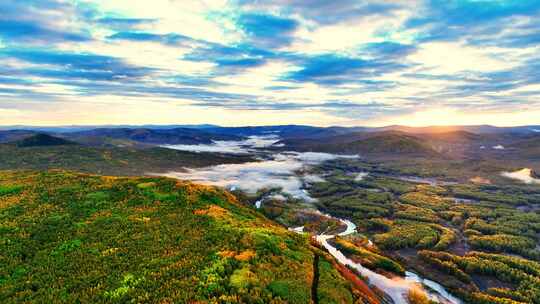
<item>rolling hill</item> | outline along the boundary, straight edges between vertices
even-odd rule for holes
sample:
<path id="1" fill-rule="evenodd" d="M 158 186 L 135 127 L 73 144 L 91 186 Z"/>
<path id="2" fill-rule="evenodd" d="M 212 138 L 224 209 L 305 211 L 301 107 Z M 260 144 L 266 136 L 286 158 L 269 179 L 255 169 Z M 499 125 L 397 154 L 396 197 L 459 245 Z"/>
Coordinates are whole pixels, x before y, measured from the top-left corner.
<path id="1" fill-rule="evenodd" d="M 0 172 L 0 299 L 2 303 L 34 302 L 39 303 L 277 303 L 303 304 L 316 303 L 358 303 L 362 295 L 347 282 L 332 265 L 323 252 L 311 246 L 308 237 L 288 231 L 241 204 L 231 195 L 221 190 L 163 178 L 120 178 L 79 174 L 62 171 L 44 172 Z"/>
<path id="2" fill-rule="evenodd" d="M 157 147 L 152 147 L 143 149 L 113 146 L 109 147 L 95 147 L 83 145 L 65 145 L 19 146 L 15 143 L 10 144 L 0 144 L 0 170 L 15 170 L 19 169 L 36 170 L 62 169 L 73 170 L 88 173 L 112 175 L 142 175 L 155 172 L 183 171 L 185 167 L 201 167 L 227 163 L 241 163 L 254 160 L 251 156 L 241 155 L 230 155 L 211 153 L 198 153 L 175 150 Z"/>
<path id="3" fill-rule="evenodd" d="M 334 127 L 319 127 L 299 125 L 278 125 L 274 126 L 258 126 L 236 127 L 214 127 L 204 128 L 205 131 L 221 134 L 226 134 L 243 136 L 260 135 L 277 135 L 285 139 L 313 138 L 317 138 L 341 135 L 342 134 L 350 133 L 359 131 L 358 128 Z"/>
<path id="4" fill-rule="evenodd" d="M 70 133 L 63 133 L 62 136 L 68 139 L 87 144 L 94 145 L 123 145 L 127 146 L 134 145 L 150 145 L 173 144 L 208 144 L 215 140 L 238 140 L 242 137 L 235 135 L 223 134 L 208 132 L 199 129 L 181 128 L 166 129 L 130 128 L 99 128 L 90 130 Z"/>
<path id="5" fill-rule="evenodd" d="M 40 134 L 33 135 L 22 139 L 14 143 L 19 147 L 29 147 L 50 146 L 57 146 L 72 145 L 76 145 L 77 143 L 68 140 L 53 136 L 47 134 L 39 133 Z"/>
<path id="6" fill-rule="evenodd" d="M 47 135 L 91 146 L 114 146 L 147 147 L 165 144 L 209 144 L 217 140 L 238 140 L 242 139 L 242 135 L 228 134 L 223 134 L 215 132 L 207 132 L 205 128 L 157 128 L 153 129 L 149 128 L 97 128 L 95 129 L 68 132 L 62 128 L 62 132 L 23 130 L 8 130 L 0 131 L 0 143 L 8 143 L 22 140 L 26 138 L 38 135 L 42 136 Z M 52 128 L 49 130 L 56 130 Z"/>
<path id="7" fill-rule="evenodd" d="M 536 125 L 528 126 L 500 127 L 489 125 L 467 125 L 459 126 L 461 125 L 438 126 L 413 127 L 402 125 L 391 125 L 382 127 L 366 128 L 366 131 L 371 132 L 393 131 L 397 131 L 415 134 L 430 134 L 445 133 L 461 131 L 478 134 L 495 134 L 502 133 L 525 134 L 536 133 L 540 130 L 540 126 L 534 126 Z"/>
<path id="8" fill-rule="evenodd" d="M 34 135 L 38 134 L 37 132 L 29 130 L 21 130 L 16 129 L 12 130 L 0 130 L 0 143 L 5 143 L 18 141 L 28 137 L 34 136 Z"/>
<path id="9" fill-rule="evenodd" d="M 282 141 L 288 149 L 297 149 L 301 151 L 310 151 L 334 153 L 347 154 L 357 154 L 374 157 L 413 156 L 424 156 L 431 157 L 438 156 L 437 152 L 427 145 L 419 138 L 415 136 L 400 132 L 386 131 L 387 132 L 371 133 L 362 132 L 329 137 L 327 137 L 321 140 L 317 139 L 310 139 L 288 140 Z"/>

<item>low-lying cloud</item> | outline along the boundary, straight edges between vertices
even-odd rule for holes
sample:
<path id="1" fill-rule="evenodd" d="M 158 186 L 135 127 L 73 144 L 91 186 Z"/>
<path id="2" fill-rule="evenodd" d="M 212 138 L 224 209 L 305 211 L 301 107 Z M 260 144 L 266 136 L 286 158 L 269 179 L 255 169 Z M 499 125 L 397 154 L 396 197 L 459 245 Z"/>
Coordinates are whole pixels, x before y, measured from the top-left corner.
<path id="1" fill-rule="evenodd" d="M 521 181 L 522 182 L 528 184 L 540 184 L 540 179 L 534 177 L 533 174 L 532 170 L 528 168 L 525 168 L 520 170 L 512 172 L 502 172 L 501 175 L 505 177 Z"/>
<path id="2" fill-rule="evenodd" d="M 360 174 L 359 172 L 355 178 L 355 181 L 361 181 L 370 174 L 367 172 L 360 172 Z"/>
<path id="3" fill-rule="evenodd" d="M 196 152 L 211 152 L 218 153 L 241 154 L 249 154 L 255 150 L 252 149 L 269 147 L 277 143 L 281 139 L 275 135 L 266 135 L 264 136 L 251 136 L 244 140 L 240 141 L 215 141 L 211 144 L 187 145 L 182 144 L 178 145 L 162 145 L 162 147 L 178 150 Z"/>
<path id="4" fill-rule="evenodd" d="M 291 152 L 284 152 L 276 155 L 270 160 L 237 164 L 224 164 L 210 167 L 195 169 L 189 169 L 185 172 L 170 172 L 160 175 L 186 180 L 190 180 L 195 182 L 229 188 L 238 188 L 252 194 L 261 189 L 268 188 L 281 188 L 282 192 L 295 198 L 302 199 L 309 201 L 313 200 L 304 188 L 304 184 L 315 181 L 313 176 L 308 175 L 306 179 L 297 173 L 307 167 L 321 163 L 325 161 L 340 158 L 351 158 L 357 156 L 309 152 L 305 153 Z"/>
<path id="5" fill-rule="evenodd" d="M 302 177 L 302 178 L 305 182 L 311 184 L 325 182 L 325 181 L 323 178 L 318 175 L 311 174 L 307 174 Z"/>

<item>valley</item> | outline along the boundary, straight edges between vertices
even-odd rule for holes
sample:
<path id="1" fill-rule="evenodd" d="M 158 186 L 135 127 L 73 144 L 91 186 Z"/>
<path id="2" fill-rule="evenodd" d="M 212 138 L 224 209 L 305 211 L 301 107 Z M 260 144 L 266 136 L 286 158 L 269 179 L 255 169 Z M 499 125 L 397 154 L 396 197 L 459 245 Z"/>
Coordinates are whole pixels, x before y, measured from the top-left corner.
<path id="1" fill-rule="evenodd" d="M 169 175 L 181 179 L 193 179 L 199 182 L 217 185 L 231 189 L 244 188 L 256 209 L 262 209 L 267 216 L 289 227 L 300 226 L 297 230 L 320 234 L 315 238 L 343 264 L 354 269 L 376 288 L 388 292 L 392 291 L 392 284 L 385 283 L 385 277 L 363 267 L 346 257 L 342 252 L 348 252 L 368 265 L 389 263 L 387 268 L 370 267 L 388 275 L 393 280 L 399 280 L 399 275 L 405 276 L 400 291 L 389 296 L 393 303 L 408 303 L 405 296 L 412 285 L 407 281 L 421 282 L 431 299 L 440 303 L 461 303 L 463 302 L 435 282 L 439 281 L 468 302 L 481 303 L 486 298 L 503 303 L 506 299 L 495 300 L 488 295 L 506 283 L 490 281 L 491 286 L 485 284 L 484 279 L 466 284 L 453 285 L 451 276 L 441 275 L 445 270 L 438 269 L 424 256 L 430 253 L 425 250 L 448 251 L 460 255 L 475 254 L 476 250 L 485 250 L 489 252 L 522 254 L 524 258 L 536 260 L 538 252 L 533 247 L 527 252 L 516 252 L 518 245 L 486 245 L 492 243 L 526 241 L 519 229 L 513 235 L 496 232 L 480 232 L 476 235 L 471 235 L 471 226 L 477 219 L 467 212 L 478 212 L 496 208 L 500 211 L 512 212 L 512 206 L 520 208 L 537 203 L 540 193 L 540 189 L 525 186 L 505 187 L 490 186 L 483 189 L 467 180 L 463 184 L 461 175 L 421 176 L 411 175 L 409 171 L 394 164 L 382 166 L 377 161 L 366 161 L 357 156 L 331 154 L 320 152 L 302 152 L 311 156 L 311 162 L 292 163 L 288 172 L 281 172 L 283 166 L 291 160 L 275 161 L 285 157 L 281 154 L 276 154 L 273 159 L 254 163 L 254 169 L 248 164 L 236 165 Z M 356 228 L 347 228 L 346 232 L 336 233 L 340 236 L 336 244 L 333 235 L 324 234 L 332 225 L 312 223 L 319 221 L 333 221 L 349 224 Z M 540 217 L 517 212 L 513 216 L 516 223 L 521 216 L 529 217 L 535 221 L 528 229 L 535 229 Z M 413 267 L 415 271 L 430 278 L 425 280 L 403 269 L 403 265 Z M 320 210 L 338 217 L 329 216 L 305 216 Z M 298 152 L 288 152 L 297 159 L 310 158 Z M 536 244 L 537 240 L 534 234 L 531 242 Z M 295 174 L 297 180 L 289 182 Z M 358 225 L 360 234 L 354 233 Z M 514 191 L 526 191 L 520 195 Z M 265 170 L 266 163 L 270 169 Z"/>
<path id="2" fill-rule="evenodd" d="M 540 0 L 220 0 L 0 0 L 0 291 L 0 304 L 469 304 L 540 304 Z"/>
<path id="3" fill-rule="evenodd" d="M 282 129 L 254 128 L 225 131 L 212 139 L 178 141 L 179 136 L 160 131 L 173 140 L 129 145 L 100 144 L 108 141 L 110 130 L 95 144 L 75 140 L 72 134 L 30 135 L 0 145 L 3 169 L 19 169 L 3 173 L 2 216 L 11 223 L 3 228 L 4 246 L 25 241 L 13 238 L 28 207 L 14 214 L 16 204 L 43 199 L 18 188 L 20 181 L 47 185 L 58 176 L 66 188 L 54 190 L 54 197 L 76 197 L 80 202 L 68 209 L 62 204 L 56 212 L 80 212 L 85 204 L 90 208 L 83 217 L 60 222 L 79 238 L 82 234 L 76 223 L 103 213 L 121 212 L 118 193 L 96 202 L 77 193 L 85 189 L 68 190 L 79 183 L 108 183 L 96 187 L 118 191 L 117 180 L 126 188 L 127 202 L 146 200 L 141 222 L 145 223 L 163 217 L 152 205 L 172 204 L 178 200 L 177 194 L 167 194 L 186 181 L 211 186 L 200 191 L 216 191 L 243 214 L 233 220 L 220 208 L 231 209 L 211 198 L 209 208 L 190 212 L 205 214 L 232 227 L 256 227 L 264 220 L 282 237 L 303 240 L 298 253 L 286 253 L 298 275 L 310 278 L 302 284 L 276 272 L 266 279 L 260 269 L 265 258 L 276 262 L 280 252 L 260 247 L 237 248 L 227 241 L 218 249 L 193 254 L 204 256 L 224 254 L 242 262 L 222 265 L 225 269 L 214 293 L 196 296 L 221 303 L 252 301 L 295 303 L 438 303 L 449 304 L 472 303 L 537 303 L 540 293 L 540 212 L 540 191 L 535 173 L 538 163 L 535 158 L 517 158 L 525 153 L 515 148 L 523 139 L 529 143 L 537 134 L 522 134 L 504 143 L 508 148 L 503 151 L 474 150 L 476 145 L 490 145 L 504 140 L 508 135 L 482 134 L 491 141 L 462 144 L 459 153 L 436 150 L 433 144 L 451 146 L 456 142 L 468 141 L 470 134 L 429 133 L 430 143 L 425 135 L 392 133 L 362 134 L 359 142 L 350 140 L 359 136 L 356 130 L 347 137 L 346 131 L 310 130 L 304 138 L 298 135 L 306 129 L 287 126 Z M 3 295 L 13 299 L 13 290 L 22 287 L 14 277 L 16 267 L 35 267 L 40 261 L 15 256 L 3 256 L 13 267 L 3 273 Z M 135 296 L 141 275 L 128 274 L 117 301 Z M 147 175 L 146 179 L 101 177 L 92 174 L 123 175 Z M 101 301 L 109 291 L 78 295 Z M 220 229 L 218 234 L 229 237 L 237 232 Z M 274 241 L 265 236 L 260 246 L 270 246 Z M 63 170 L 86 172 L 92 175 L 78 175 Z M 250 256 L 248 265 L 243 263 L 243 254 Z M 252 228 L 234 228 L 242 234 Z M 189 293 L 172 297 L 192 298 Z M 71 184 L 68 175 L 78 181 Z M 126 214 L 128 221 L 137 220 Z"/>

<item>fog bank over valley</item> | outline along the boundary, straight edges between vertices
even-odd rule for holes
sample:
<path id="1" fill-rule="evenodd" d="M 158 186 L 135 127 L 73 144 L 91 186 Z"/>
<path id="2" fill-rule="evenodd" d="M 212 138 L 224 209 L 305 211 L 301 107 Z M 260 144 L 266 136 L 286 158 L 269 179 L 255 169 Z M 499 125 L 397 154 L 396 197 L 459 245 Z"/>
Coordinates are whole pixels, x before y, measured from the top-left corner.
<path id="1" fill-rule="evenodd" d="M 304 189 L 304 185 L 324 181 L 320 176 L 309 174 L 302 175 L 300 171 L 304 171 L 310 166 L 319 164 L 323 162 L 339 158 L 356 158 L 356 155 L 339 155 L 327 153 L 311 152 L 301 152 L 288 151 L 286 152 L 279 152 L 270 156 L 266 155 L 259 161 L 236 164 L 224 164 L 202 168 L 186 168 L 186 172 L 169 172 L 159 175 L 228 188 L 240 189 L 252 194 L 260 189 L 271 188 L 280 188 L 284 194 L 309 201 L 313 200 Z M 215 152 L 241 154 L 269 153 L 260 149 L 270 147 L 281 139 L 276 135 L 265 135 L 263 136 L 251 136 L 241 141 L 216 141 L 209 145 L 175 145 L 163 146 L 168 148 L 189 151 L 202 152 Z"/>
<path id="2" fill-rule="evenodd" d="M 523 169 L 517 171 L 511 172 L 502 172 L 501 175 L 505 177 L 521 181 L 522 182 L 528 184 L 540 184 L 540 179 L 536 178 L 533 176 L 533 172 L 531 169 L 527 168 L 523 168 Z"/>
<path id="3" fill-rule="evenodd" d="M 280 139 L 277 135 L 267 135 L 263 136 L 248 136 L 245 140 L 237 141 L 215 141 L 211 144 L 187 145 L 188 144 L 168 145 L 162 145 L 162 147 L 183 151 L 200 152 L 228 153 L 233 154 L 247 154 L 257 151 L 253 149 L 269 147 L 277 143 Z"/>
<path id="4" fill-rule="evenodd" d="M 169 177 L 228 188 L 236 188 L 241 189 L 249 193 L 255 193 L 257 190 L 267 188 L 281 188 L 283 193 L 290 195 L 295 198 L 305 199 L 309 201 L 313 200 L 303 188 L 304 183 L 311 183 L 324 181 L 321 177 L 314 175 L 300 175 L 299 171 L 306 169 L 311 165 L 315 165 L 330 160 L 340 158 L 353 158 L 358 156 L 348 155 L 338 155 L 326 153 L 306 152 L 307 153 L 289 152 L 275 154 L 272 159 L 255 162 L 250 162 L 239 164 L 225 164 L 209 167 L 197 169 L 186 168 L 186 172 L 169 172 L 161 175 Z"/>

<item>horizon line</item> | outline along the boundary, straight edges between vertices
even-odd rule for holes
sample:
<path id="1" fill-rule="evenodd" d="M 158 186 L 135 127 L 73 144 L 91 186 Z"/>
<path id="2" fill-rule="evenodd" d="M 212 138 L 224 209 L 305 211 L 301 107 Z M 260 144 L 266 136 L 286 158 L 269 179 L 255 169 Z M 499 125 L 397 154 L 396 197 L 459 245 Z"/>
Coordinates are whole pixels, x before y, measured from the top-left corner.
<path id="1" fill-rule="evenodd" d="M 174 127 L 176 126 L 181 127 L 183 126 L 187 128 L 195 126 L 224 127 L 222 128 L 256 127 L 268 127 L 291 126 L 302 126 L 324 128 L 367 128 L 371 129 L 393 127 L 420 128 L 437 128 L 460 127 L 487 127 L 504 128 L 527 127 L 540 127 L 540 121 L 538 125 L 534 124 L 516 125 L 500 125 L 488 124 L 438 125 L 432 125 L 414 126 L 402 124 L 395 124 L 376 126 L 357 125 L 351 126 L 337 125 L 321 126 L 305 124 L 284 124 L 268 125 L 264 124 L 260 125 L 252 125 L 248 124 L 244 125 L 235 125 L 231 126 L 208 123 L 194 124 L 184 124 L 180 123 L 166 124 L 152 124 L 154 123 L 146 124 L 87 124 L 45 125 L 10 124 L 4 125 L 0 124 L 0 128 L 6 130 L 13 128 L 75 128 L 94 127 L 98 128 L 103 127 L 115 128 L 126 127 Z"/>

